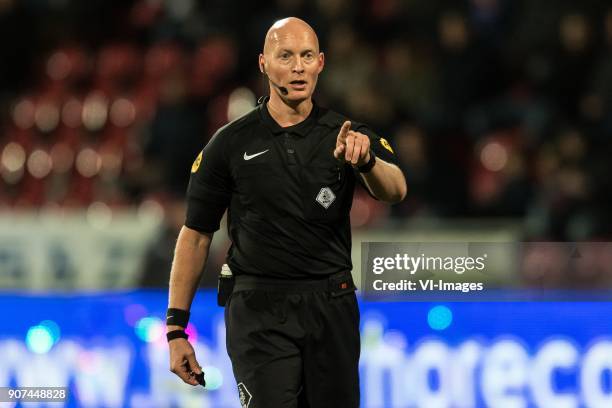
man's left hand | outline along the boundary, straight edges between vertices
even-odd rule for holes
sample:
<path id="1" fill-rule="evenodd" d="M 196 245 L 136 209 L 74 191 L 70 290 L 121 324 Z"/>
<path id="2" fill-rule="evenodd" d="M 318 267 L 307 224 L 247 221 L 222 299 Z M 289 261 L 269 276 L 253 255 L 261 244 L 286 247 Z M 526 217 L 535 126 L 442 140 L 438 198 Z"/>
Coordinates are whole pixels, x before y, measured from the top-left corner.
<path id="1" fill-rule="evenodd" d="M 337 159 L 341 159 L 344 155 L 344 161 L 351 164 L 352 166 L 357 167 L 367 164 L 370 159 L 370 140 L 368 136 L 360 132 L 350 130 L 350 122 L 346 121 L 343 125 L 338 135 L 336 147 L 334 151 L 334 157 Z"/>

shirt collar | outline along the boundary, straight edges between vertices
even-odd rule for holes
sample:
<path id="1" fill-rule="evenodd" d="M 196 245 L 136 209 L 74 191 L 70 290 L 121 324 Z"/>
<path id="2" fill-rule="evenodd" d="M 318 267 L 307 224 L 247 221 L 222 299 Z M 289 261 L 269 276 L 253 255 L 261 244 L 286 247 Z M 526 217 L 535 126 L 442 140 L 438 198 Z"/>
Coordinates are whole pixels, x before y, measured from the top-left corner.
<path id="1" fill-rule="evenodd" d="M 313 107 L 308 117 L 298 124 L 286 127 L 281 127 L 271 116 L 267 107 L 267 102 L 269 101 L 269 97 L 260 98 L 259 112 L 262 122 L 271 130 L 273 134 L 289 133 L 293 133 L 303 137 L 307 136 L 315 125 L 318 118 L 319 108 L 313 99 Z"/>

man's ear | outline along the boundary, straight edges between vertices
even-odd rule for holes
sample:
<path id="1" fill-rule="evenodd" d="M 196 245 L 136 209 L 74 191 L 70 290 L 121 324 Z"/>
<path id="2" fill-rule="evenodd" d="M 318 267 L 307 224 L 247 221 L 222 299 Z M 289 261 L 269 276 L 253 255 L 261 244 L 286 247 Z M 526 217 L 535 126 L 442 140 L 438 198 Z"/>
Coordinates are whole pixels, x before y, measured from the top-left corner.
<path id="1" fill-rule="evenodd" d="M 259 58 L 259 65 L 260 71 L 262 74 L 266 74 L 265 65 L 265 59 L 262 53 L 261 55 L 260 53 Z"/>
<path id="2" fill-rule="evenodd" d="M 319 68 L 318 73 L 321 73 L 324 67 L 325 63 L 325 57 L 323 52 L 320 52 L 319 55 Z"/>

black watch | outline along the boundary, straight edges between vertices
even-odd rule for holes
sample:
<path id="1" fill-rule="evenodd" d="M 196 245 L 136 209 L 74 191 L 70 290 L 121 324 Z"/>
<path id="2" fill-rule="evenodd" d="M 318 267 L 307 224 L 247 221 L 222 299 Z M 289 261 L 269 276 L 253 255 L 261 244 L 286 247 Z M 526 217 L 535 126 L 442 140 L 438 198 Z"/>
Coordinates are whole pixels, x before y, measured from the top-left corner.
<path id="1" fill-rule="evenodd" d="M 363 165 L 358 167 L 359 172 L 362 173 L 369 173 L 372 169 L 374 166 L 376 162 L 376 156 L 373 150 L 371 148 L 370 151 L 370 157 L 369 161 L 365 164 Z"/>
<path id="2" fill-rule="evenodd" d="M 169 342 L 175 339 L 180 338 L 188 339 L 188 337 L 187 333 L 183 330 L 174 330 L 167 333 L 166 332 L 167 341 Z"/>

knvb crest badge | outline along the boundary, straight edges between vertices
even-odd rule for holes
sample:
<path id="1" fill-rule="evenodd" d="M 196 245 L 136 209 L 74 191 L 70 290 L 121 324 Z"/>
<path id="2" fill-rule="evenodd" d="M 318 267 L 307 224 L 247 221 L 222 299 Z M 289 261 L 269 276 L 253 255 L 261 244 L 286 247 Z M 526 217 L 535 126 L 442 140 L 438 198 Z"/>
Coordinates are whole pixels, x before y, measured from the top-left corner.
<path id="1" fill-rule="evenodd" d="M 252 398 L 252 396 L 244 384 L 244 383 L 240 382 L 238 385 L 239 396 L 241 407 L 242 408 L 249 408 L 249 405 Z"/>
<path id="2" fill-rule="evenodd" d="M 323 187 L 319 192 L 316 198 L 316 201 L 320 204 L 327 210 L 334 201 L 336 197 L 332 190 L 328 187 Z"/>

